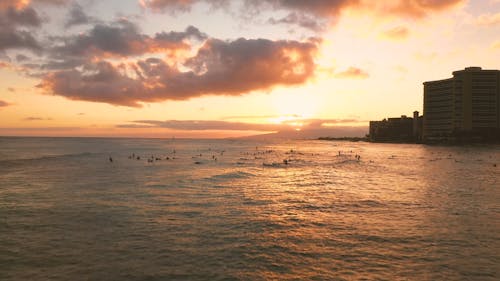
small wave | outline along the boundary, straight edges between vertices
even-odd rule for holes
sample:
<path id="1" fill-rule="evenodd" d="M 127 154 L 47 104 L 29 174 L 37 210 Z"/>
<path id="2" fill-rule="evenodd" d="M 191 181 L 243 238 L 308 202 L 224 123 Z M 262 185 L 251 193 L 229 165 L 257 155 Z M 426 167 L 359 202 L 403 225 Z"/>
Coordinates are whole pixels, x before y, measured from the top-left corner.
<path id="1" fill-rule="evenodd" d="M 12 166 L 21 165 L 28 163 L 47 161 L 51 161 L 65 159 L 75 158 L 79 157 L 83 157 L 93 155 L 97 155 L 97 153 L 84 152 L 84 153 L 67 154 L 55 155 L 47 155 L 38 157 L 26 158 L 11 159 L 5 160 L 0 160 L 0 167 L 8 167 Z"/>
<path id="2" fill-rule="evenodd" d="M 154 189 L 163 189 L 168 187 L 167 185 L 154 183 L 148 184 L 150 183 L 146 183 L 145 185 L 144 183 L 144 187 Z"/>
<path id="3" fill-rule="evenodd" d="M 232 172 L 216 175 L 209 177 L 208 180 L 218 181 L 223 180 L 240 179 L 245 178 L 249 178 L 255 176 L 254 174 L 240 171 L 235 171 L 237 172 Z"/>
<path id="4" fill-rule="evenodd" d="M 377 207 L 384 206 L 384 203 L 380 202 L 376 200 L 371 200 L 367 199 L 369 200 L 361 200 L 358 202 L 360 205 L 372 207 Z"/>
<path id="5" fill-rule="evenodd" d="M 336 162 L 335 164 L 349 164 L 356 163 L 360 163 L 360 161 L 353 159 L 347 159 L 345 160 Z"/>
<path id="6" fill-rule="evenodd" d="M 350 204 L 345 205 L 350 208 L 354 207 L 355 208 L 359 208 L 363 209 L 368 208 L 366 209 L 373 208 L 378 208 L 383 207 L 386 205 L 382 202 L 380 202 L 376 200 L 371 200 L 367 199 L 369 200 L 362 200 L 354 202 L 353 202 Z"/>
<path id="7" fill-rule="evenodd" d="M 282 167 L 286 164 L 275 162 L 271 162 L 273 163 L 263 163 L 263 166 L 266 167 L 271 167 L 275 168 Z"/>

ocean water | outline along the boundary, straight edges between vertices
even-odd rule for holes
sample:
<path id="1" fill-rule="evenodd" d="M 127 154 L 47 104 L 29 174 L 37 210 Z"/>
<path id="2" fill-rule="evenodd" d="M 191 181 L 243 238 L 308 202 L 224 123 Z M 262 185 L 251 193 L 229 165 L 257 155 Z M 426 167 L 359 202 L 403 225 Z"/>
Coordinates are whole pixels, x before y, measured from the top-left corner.
<path id="1" fill-rule="evenodd" d="M 476 146 L 452 147 L 398 144 L 375 144 L 358 142 L 310 141 L 190 140 L 164 139 L 33 138 L 0 138 L 0 280 L 500 280 L 500 146 Z"/>

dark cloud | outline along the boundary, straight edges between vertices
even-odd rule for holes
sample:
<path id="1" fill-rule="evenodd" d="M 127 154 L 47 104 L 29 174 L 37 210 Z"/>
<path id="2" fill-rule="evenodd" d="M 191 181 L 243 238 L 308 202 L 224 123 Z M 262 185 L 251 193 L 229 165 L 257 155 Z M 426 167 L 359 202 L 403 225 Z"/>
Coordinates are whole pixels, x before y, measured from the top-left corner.
<path id="1" fill-rule="evenodd" d="M 296 11 L 303 11 L 320 15 L 330 15 L 337 14 L 339 10 L 346 6 L 351 5 L 358 4 L 362 1 L 356 0 L 311 0 L 307 1 L 299 0 L 245 0 L 245 7 L 252 9 L 286 9 Z M 143 5 L 157 11 L 189 11 L 193 5 L 202 2 L 206 3 L 214 7 L 222 7 L 230 5 L 230 1 L 226 0 L 139 0 Z"/>
<path id="2" fill-rule="evenodd" d="M 237 122 L 218 121 L 196 120 L 169 120 L 165 121 L 149 120 L 137 120 L 139 121 L 134 121 L 130 124 L 125 124 L 119 125 L 116 127 L 125 128 L 165 128 L 179 130 L 197 131 L 202 130 L 231 130 L 254 131 L 278 131 L 284 129 L 285 125 L 275 124 L 260 124 Z M 289 126 L 285 127 L 289 129 Z"/>
<path id="3" fill-rule="evenodd" d="M 90 31 L 86 33 L 68 37 L 63 37 L 57 38 L 63 41 L 62 44 L 54 48 L 53 53 L 57 54 L 62 57 L 73 56 L 90 56 L 99 57 L 105 54 L 111 54 L 125 56 L 143 53 L 146 36 L 140 34 L 137 27 L 133 23 L 123 21 L 112 25 L 100 24 L 94 26 Z"/>
<path id="4" fill-rule="evenodd" d="M 190 11 L 192 6 L 197 3 L 202 2 L 208 3 L 212 7 L 217 8 L 224 7 L 230 5 L 230 0 L 139 0 L 142 6 L 147 7 L 155 11 L 160 11 L 175 12 L 179 11 L 184 12 Z"/>
<path id="5" fill-rule="evenodd" d="M 350 67 L 346 70 L 335 74 L 335 77 L 340 78 L 359 79 L 365 79 L 369 77 L 369 74 L 365 71 L 359 68 L 355 67 Z"/>
<path id="6" fill-rule="evenodd" d="M 45 61 L 42 65 L 36 64 L 23 64 L 28 67 L 33 68 L 38 68 L 42 70 L 43 71 L 53 71 L 66 69 L 70 69 L 81 66 L 81 65 L 85 64 L 88 59 L 84 57 L 80 57 L 76 56 L 72 57 L 67 57 L 61 56 L 63 57 L 55 58 L 50 58 Z"/>
<path id="7" fill-rule="evenodd" d="M 2 19 L 3 17 L 2 24 L 7 25 L 12 25 L 35 26 L 40 26 L 42 22 L 38 14 L 34 9 L 30 7 L 26 7 L 22 9 L 17 9 L 14 7 L 9 7 L 3 12 Z"/>
<path id="8" fill-rule="evenodd" d="M 300 13 L 306 13 L 325 17 L 332 16 L 336 16 L 341 9 L 347 6 L 359 4 L 360 0 L 311 0 L 307 1 L 299 0 L 244 0 L 244 13 L 246 14 L 251 13 L 256 14 L 263 10 L 270 10 L 283 9 Z M 139 0 L 143 7 L 147 7 L 155 11 L 180 12 L 186 12 L 190 11 L 193 5 L 202 2 L 208 4 L 213 8 L 219 8 L 231 6 L 231 1 L 227 0 Z M 299 23 L 295 21 L 292 23 L 296 24 Z M 307 23 L 306 25 L 311 25 L 311 23 Z"/>
<path id="9" fill-rule="evenodd" d="M 172 51 L 180 49 L 189 49 L 191 45 L 185 41 L 191 39 L 200 40 L 206 38 L 206 35 L 201 33 L 197 28 L 190 26 L 183 32 L 158 33 L 153 37 L 141 33 L 136 25 L 130 22 L 124 20 L 110 24 L 97 24 L 88 32 L 83 34 L 67 37 L 63 37 L 55 38 L 61 43 L 52 49 L 53 57 L 66 60 L 71 57 L 81 59 L 84 57 L 100 57 L 119 56 L 124 57 L 144 54 L 149 52 L 168 51 Z"/>
<path id="10" fill-rule="evenodd" d="M 3 107 L 9 106 L 10 104 L 4 101 L 0 100 L 0 108 Z"/>
<path id="11" fill-rule="evenodd" d="M 178 32 L 172 31 L 167 33 L 167 32 L 156 33 L 154 39 L 158 41 L 159 42 L 166 42 L 164 43 L 173 42 L 181 42 L 184 40 L 191 38 L 196 39 L 201 41 L 207 39 L 208 37 L 207 35 L 199 31 L 196 27 L 192 26 L 188 26 L 184 32 Z"/>
<path id="12" fill-rule="evenodd" d="M 42 20 L 39 14 L 35 9 L 34 5 L 39 4 L 44 5 L 42 4 L 62 5 L 68 2 L 68 0 L 34 0 L 30 1 L 24 0 L 14 0 L 10 1 L 4 0 L 0 0 L 0 23 L 4 28 L 7 26 L 13 27 L 16 26 L 39 27 L 41 26 Z"/>
<path id="13" fill-rule="evenodd" d="M 0 1 L 0 52 L 9 49 L 22 48 L 34 51 L 39 52 L 41 48 L 40 45 L 30 30 L 26 30 L 25 28 L 35 28 L 41 26 L 42 22 L 37 12 L 31 7 L 24 4 L 20 1 Z"/>
<path id="14" fill-rule="evenodd" d="M 84 128 L 76 127 L 26 127 L 8 128 L 4 128 L 0 127 L 0 133 L 4 135 L 14 134 L 15 135 L 19 134 L 22 135 L 26 134 L 27 135 L 31 135 L 40 133 L 59 132 L 64 132 L 64 133 L 82 130 Z"/>
<path id="15" fill-rule="evenodd" d="M 74 3 L 69 13 L 68 17 L 66 21 L 66 26 L 72 26 L 90 24 L 96 22 L 96 18 L 87 15 L 82 7 L 78 3 Z"/>
<path id="16" fill-rule="evenodd" d="M 18 54 L 17 56 L 16 54 L 16 60 L 17 62 L 21 62 L 29 60 L 29 57 L 26 56 L 22 54 Z"/>
<path id="17" fill-rule="evenodd" d="M 39 117 L 29 116 L 31 117 L 27 117 L 22 120 L 27 121 L 38 121 L 53 120 L 50 118 L 45 118 Z"/>
<path id="18" fill-rule="evenodd" d="M 268 21 L 271 24 L 275 25 L 277 24 L 296 25 L 303 28 L 318 32 L 324 30 L 325 26 L 325 23 L 311 16 L 294 12 L 287 15 L 286 17 L 279 19 L 270 18 Z"/>
<path id="19" fill-rule="evenodd" d="M 256 90 L 268 89 L 278 85 L 294 85 L 303 83 L 314 74 L 315 64 L 313 58 L 317 49 L 317 44 L 310 42 L 284 41 L 274 41 L 263 39 L 255 39 L 249 40 L 241 38 L 234 41 L 225 41 L 214 39 L 207 40 L 195 56 L 188 59 L 182 66 L 183 71 L 157 58 L 151 58 L 132 63 L 114 65 L 105 61 L 84 64 L 80 69 L 74 68 L 69 70 L 57 71 L 46 75 L 39 87 L 44 89 L 49 93 L 62 96 L 76 100 L 83 100 L 138 107 L 141 102 L 152 102 L 166 100 L 182 100 L 205 95 L 239 95 Z"/>
<path id="20" fill-rule="evenodd" d="M 4 26 L 2 28 L 0 25 L 0 51 L 10 49 L 18 48 L 31 50 L 37 52 L 38 52 L 42 49 L 39 43 L 32 35 L 30 31 L 12 29 Z"/>
<path id="21" fill-rule="evenodd" d="M 286 10 L 292 12 L 310 15 L 316 17 L 326 18 L 335 21 L 344 9 L 352 9 L 363 10 L 377 13 L 382 15 L 409 16 L 417 18 L 425 16 L 430 13 L 437 11 L 444 10 L 466 1 L 467 0 L 400 0 L 384 1 L 362 0 L 258 0 L 244 0 L 245 13 L 257 14 L 262 11 Z M 207 3 L 214 7 L 218 7 L 230 5 L 230 1 L 224 0 L 138 0 L 145 6 L 157 11 L 189 11 L 194 4 L 201 2 Z M 284 19 L 283 23 L 287 22 L 294 24 L 298 22 Z"/>

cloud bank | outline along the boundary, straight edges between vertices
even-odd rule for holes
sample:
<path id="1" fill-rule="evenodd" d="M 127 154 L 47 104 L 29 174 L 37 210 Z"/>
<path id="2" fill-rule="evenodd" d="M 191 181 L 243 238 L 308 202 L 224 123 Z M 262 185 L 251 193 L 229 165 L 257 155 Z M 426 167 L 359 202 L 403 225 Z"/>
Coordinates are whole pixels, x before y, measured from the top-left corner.
<path id="1" fill-rule="evenodd" d="M 197 131 L 208 130 L 228 130 L 263 131 L 272 132 L 294 130 L 294 128 L 299 127 L 305 129 L 315 129 L 336 127 L 337 126 L 350 125 L 364 121 L 353 119 L 313 119 L 295 118 L 295 119 L 282 122 L 277 124 L 261 123 L 231 122 L 232 121 L 206 120 L 167 120 L 163 121 L 157 120 L 139 120 L 133 121 L 127 124 L 121 124 L 116 126 L 120 128 L 134 128 L 138 129 L 143 128 L 163 128 L 177 130 Z"/>
<path id="2" fill-rule="evenodd" d="M 182 100 L 205 95 L 239 95 L 256 90 L 268 89 L 278 85 L 294 85 L 303 83 L 313 76 L 315 67 L 313 58 L 318 46 L 313 42 L 283 41 L 273 41 L 265 39 L 247 39 L 242 38 L 232 41 L 224 41 L 216 39 L 207 39 L 194 56 L 188 58 L 181 64 L 170 64 L 164 59 L 153 57 L 126 63 L 121 62 L 116 64 L 103 60 L 94 61 L 90 60 L 86 61 L 78 68 L 70 68 L 47 73 L 43 78 L 39 86 L 48 93 L 63 96 L 71 99 L 101 102 L 117 105 L 139 107 L 141 102 L 153 102 L 167 100 Z M 132 32 L 122 36 L 116 29 L 110 40 L 102 43 L 98 40 L 102 36 L 83 36 L 59 48 L 58 54 L 67 54 L 66 61 L 72 62 L 75 56 L 87 57 L 113 55 L 126 56 L 124 55 L 142 54 L 157 46 L 173 49 L 178 48 L 186 37 L 194 34 L 201 38 L 201 33 L 194 28 L 189 28 L 183 33 L 162 33 L 146 40 L 140 40 L 141 44 L 136 44 L 139 34 Z M 90 47 L 80 48 L 81 44 L 71 43 L 80 40 Z M 91 33 L 95 33 L 95 28 Z"/>
<path id="3" fill-rule="evenodd" d="M 465 2 L 465 0 L 390 0 L 384 1 L 362 0 L 311 0 L 307 1 L 299 0 L 243 0 L 245 8 L 245 12 L 252 11 L 257 12 L 267 10 L 282 10 L 294 13 L 306 14 L 324 18 L 336 18 L 343 10 L 348 9 L 371 11 L 383 15 L 408 16 L 417 18 L 422 17 L 434 12 L 444 10 L 454 6 Z M 205 3 L 215 7 L 226 7 L 230 5 L 232 1 L 224 0 L 139 0 L 142 6 L 158 12 L 171 11 L 187 11 L 191 10 L 192 6 L 199 3 Z"/>
<path id="4" fill-rule="evenodd" d="M 327 29 L 328 23 L 335 24 L 342 15 L 343 12 L 348 10 L 365 12 L 383 17 L 398 17 L 418 19 L 423 18 L 433 13 L 448 9 L 466 2 L 466 0 L 386 0 L 382 1 L 366 0 L 254 0 L 242 0 L 243 4 L 240 15 L 243 19 L 262 14 L 267 11 L 281 11 L 289 14 L 280 18 L 270 17 L 267 22 L 274 25 L 279 24 L 298 27 L 315 32 L 321 32 Z M 179 13 L 191 11 L 193 6 L 202 3 L 208 5 L 213 9 L 222 8 L 229 9 L 236 2 L 227 0 L 139 0 L 140 5 L 155 12 Z"/>

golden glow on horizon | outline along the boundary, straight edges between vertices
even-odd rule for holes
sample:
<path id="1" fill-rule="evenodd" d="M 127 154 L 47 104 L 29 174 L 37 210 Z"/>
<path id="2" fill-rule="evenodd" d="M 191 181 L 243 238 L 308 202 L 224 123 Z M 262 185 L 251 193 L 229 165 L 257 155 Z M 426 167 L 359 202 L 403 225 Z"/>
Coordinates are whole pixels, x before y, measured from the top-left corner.
<path id="1" fill-rule="evenodd" d="M 285 88 L 282 92 L 271 95 L 272 104 L 275 111 L 274 114 L 279 115 L 280 117 L 270 121 L 276 123 L 281 123 L 285 121 L 289 121 L 298 119 L 302 119 L 311 118 L 316 115 L 319 103 L 320 102 L 314 94 L 306 93 L 298 91 L 291 93 L 287 93 Z"/>

